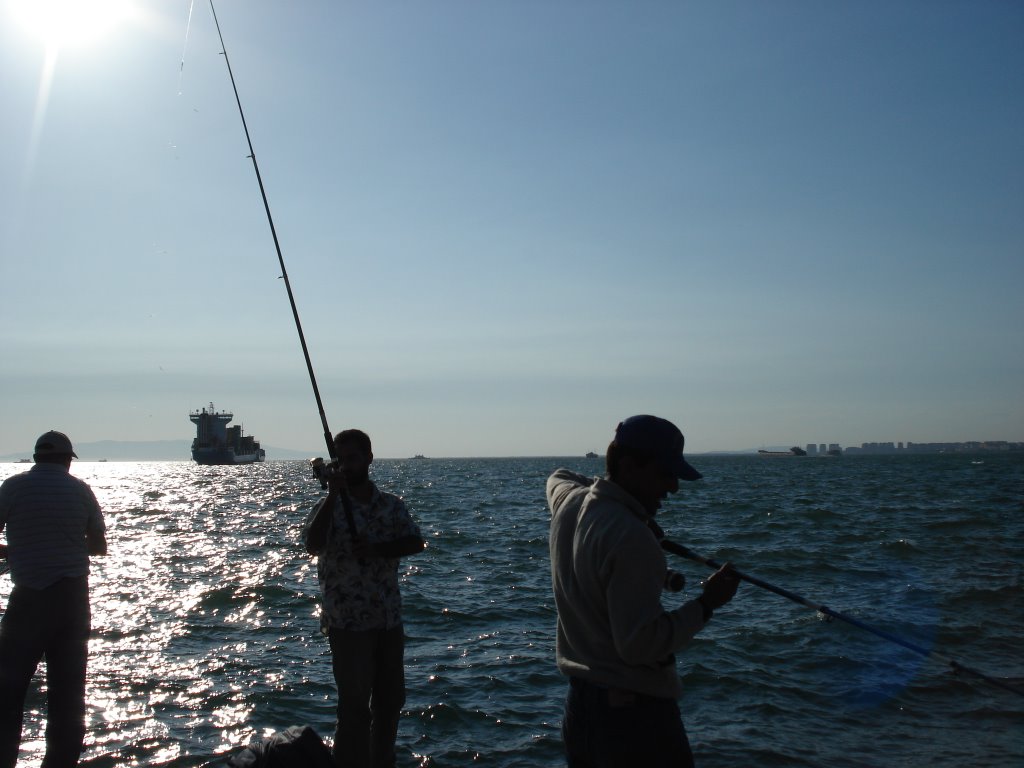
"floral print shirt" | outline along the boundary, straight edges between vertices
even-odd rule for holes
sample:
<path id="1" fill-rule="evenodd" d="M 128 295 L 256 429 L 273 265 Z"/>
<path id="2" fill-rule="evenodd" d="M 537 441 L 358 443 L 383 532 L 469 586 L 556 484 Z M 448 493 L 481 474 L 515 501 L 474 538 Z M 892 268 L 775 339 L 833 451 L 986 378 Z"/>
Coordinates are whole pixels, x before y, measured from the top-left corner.
<path id="1" fill-rule="evenodd" d="M 322 596 L 320 620 L 321 630 L 325 635 L 332 628 L 360 631 L 375 629 L 390 629 L 401 623 L 401 599 L 398 581 L 399 558 L 374 558 L 357 559 L 352 556 L 353 542 L 342 503 L 339 498 L 335 503 L 326 545 L 318 557 L 318 574 Z M 350 500 L 356 532 L 370 544 L 388 542 L 407 536 L 421 536 L 420 530 L 411 517 L 404 502 L 400 497 L 381 491 L 374 485 L 369 504 Z M 327 499 L 323 499 L 315 505 L 305 523 L 303 534 L 304 538 L 313 519 Z"/>

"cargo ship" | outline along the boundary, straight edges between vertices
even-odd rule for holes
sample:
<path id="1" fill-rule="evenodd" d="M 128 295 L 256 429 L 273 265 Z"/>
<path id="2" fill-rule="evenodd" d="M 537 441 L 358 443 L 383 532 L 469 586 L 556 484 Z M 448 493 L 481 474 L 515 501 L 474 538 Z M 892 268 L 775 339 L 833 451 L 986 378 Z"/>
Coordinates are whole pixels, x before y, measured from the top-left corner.
<path id="1" fill-rule="evenodd" d="M 247 464 L 265 461 L 265 452 L 254 437 L 242 434 L 242 427 L 238 425 L 227 427 L 233 418 L 233 414 L 225 411 L 216 412 L 212 401 L 208 407 L 190 413 L 190 419 L 196 426 L 197 431 L 191 447 L 192 459 L 202 465 L 222 465 Z"/>
<path id="2" fill-rule="evenodd" d="M 758 450 L 758 455 L 762 457 L 769 458 L 796 457 L 808 455 L 806 451 L 798 447 L 794 446 L 789 451 L 778 451 Z"/>

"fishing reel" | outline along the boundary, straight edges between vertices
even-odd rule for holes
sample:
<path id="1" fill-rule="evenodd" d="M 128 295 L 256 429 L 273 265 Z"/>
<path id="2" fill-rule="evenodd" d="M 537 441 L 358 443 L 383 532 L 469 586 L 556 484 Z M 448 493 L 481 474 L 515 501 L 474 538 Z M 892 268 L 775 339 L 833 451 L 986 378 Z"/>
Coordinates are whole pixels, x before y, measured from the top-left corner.
<path id="1" fill-rule="evenodd" d="M 675 571 L 667 568 L 664 580 L 663 589 L 670 592 L 681 592 L 685 587 L 685 576 L 681 573 Z"/>
<path id="2" fill-rule="evenodd" d="M 314 475 L 320 483 L 322 489 L 326 490 L 328 487 L 328 480 L 329 474 L 337 469 L 337 465 L 336 461 L 326 462 L 320 456 L 309 460 L 310 467 Z"/>

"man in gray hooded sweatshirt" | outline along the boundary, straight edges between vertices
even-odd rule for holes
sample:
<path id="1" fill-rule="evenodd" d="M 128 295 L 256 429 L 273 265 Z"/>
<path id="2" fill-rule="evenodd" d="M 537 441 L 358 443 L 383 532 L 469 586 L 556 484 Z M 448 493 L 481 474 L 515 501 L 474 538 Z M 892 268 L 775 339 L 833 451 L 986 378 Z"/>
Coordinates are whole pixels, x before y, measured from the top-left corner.
<path id="1" fill-rule="evenodd" d="M 653 518 L 666 495 L 678 491 L 678 480 L 696 481 L 702 476 L 683 457 L 684 436 L 671 422 L 651 415 L 632 416 L 619 424 L 606 455 L 607 477 L 589 478 L 560 468 L 547 480 L 547 496 L 552 515 L 549 541 L 553 589 L 558 613 L 556 647 L 557 668 L 570 679 L 562 730 L 569 768 L 690 767 L 693 759 L 677 702 L 682 690 L 673 655 L 710 621 L 713 611 L 731 600 L 740 581 L 729 563 L 705 581 L 701 596 L 667 612 L 660 602 L 668 568 Z"/>

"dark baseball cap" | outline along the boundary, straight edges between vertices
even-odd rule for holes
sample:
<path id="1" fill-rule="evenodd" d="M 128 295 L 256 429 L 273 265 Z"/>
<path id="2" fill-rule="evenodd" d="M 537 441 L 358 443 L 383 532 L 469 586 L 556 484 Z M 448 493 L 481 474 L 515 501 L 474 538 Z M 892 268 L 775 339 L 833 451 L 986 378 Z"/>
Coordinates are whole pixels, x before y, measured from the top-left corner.
<path id="1" fill-rule="evenodd" d="M 69 455 L 75 458 L 78 458 L 73 449 L 71 441 L 64 433 L 57 431 L 48 431 L 42 435 L 37 439 L 34 451 L 36 455 Z"/>
<path id="2" fill-rule="evenodd" d="M 621 446 L 643 454 L 647 454 L 664 467 L 671 470 L 680 479 L 690 481 L 702 479 L 702 475 L 683 458 L 684 437 L 680 430 L 670 421 L 650 415 L 638 415 L 627 418 L 616 426 L 614 442 Z"/>

